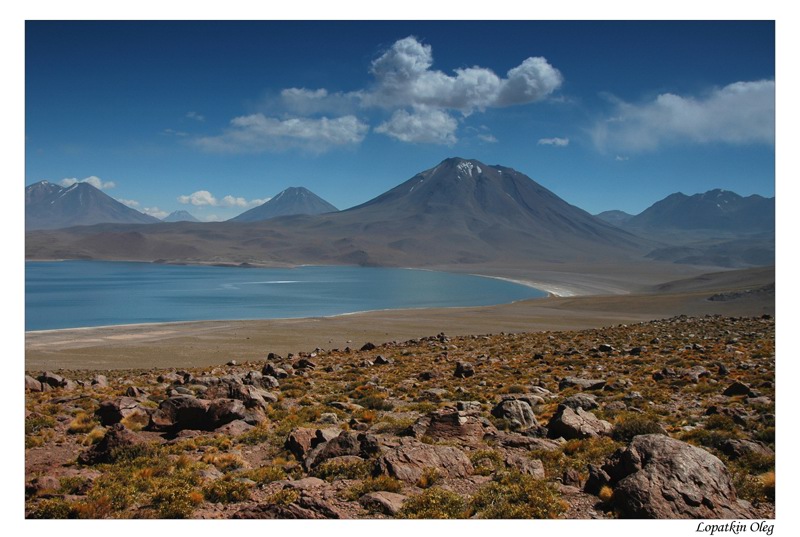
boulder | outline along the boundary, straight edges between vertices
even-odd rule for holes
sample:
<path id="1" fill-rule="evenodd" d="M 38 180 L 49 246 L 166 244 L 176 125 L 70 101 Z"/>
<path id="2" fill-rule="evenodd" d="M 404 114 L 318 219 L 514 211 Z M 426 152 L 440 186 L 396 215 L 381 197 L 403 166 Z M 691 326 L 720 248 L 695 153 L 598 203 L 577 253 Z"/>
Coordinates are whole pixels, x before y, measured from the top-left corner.
<path id="1" fill-rule="evenodd" d="M 124 396 L 101 402 L 99 407 L 95 413 L 102 425 L 107 426 L 121 422 L 125 418 L 131 417 L 143 426 L 148 424 L 149 420 L 150 411 L 141 405 L 139 401 L 130 397 Z"/>
<path id="2" fill-rule="evenodd" d="M 559 390 L 562 391 L 568 388 L 577 387 L 583 390 L 596 390 L 601 389 L 606 385 L 606 380 L 602 379 L 588 379 L 570 376 L 561 379 L 559 383 Z"/>
<path id="3" fill-rule="evenodd" d="M 459 361 L 456 365 L 454 372 L 454 377 L 459 378 L 466 378 L 475 375 L 474 367 L 471 363 L 467 362 L 463 362 Z"/>
<path id="4" fill-rule="evenodd" d="M 167 431 L 187 429 L 203 429 L 207 427 L 208 423 L 206 416 L 209 402 L 186 395 L 180 395 L 163 400 L 156 411 L 151 415 L 149 428 L 156 431 Z"/>
<path id="5" fill-rule="evenodd" d="M 316 436 L 316 430 L 312 428 L 296 428 L 290 432 L 283 446 L 296 457 L 295 458 L 301 461 L 305 458 L 307 454 L 312 448 L 312 443 Z"/>
<path id="6" fill-rule="evenodd" d="M 613 427 L 609 422 L 596 418 L 592 413 L 579 408 L 575 410 L 561 403 L 548 424 L 548 436 L 552 438 L 577 439 L 608 435 L 612 432 Z"/>
<path id="7" fill-rule="evenodd" d="M 245 420 L 247 417 L 246 408 L 242 402 L 234 399 L 218 399 L 212 401 L 207 408 L 204 425 L 198 428 L 205 430 L 213 430 L 236 420 Z"/>
<path id="8" fill-rule="evenodd" d="M 40 375 L 37 379 L 43 386 L 46 385 L 52 388 L 60 388 L 69 391 L 74 390 L 77 386 L 75 382 L 54 373 L 47 371 Z"/>
<path id="9" fill-rule="evenodd" d="M 529 429 L 538 425 L 537 421 L 530 404 L 525 401 L 513 399 L 504 399 L 492 409 L 491 414 L 498 418 L 506 420 L 510 423 L 512 428 L 520 430 Z"/>
<path id="10" fill-rule="evenodd" d="M 583 393 L 579 393 L 564 399 L 561 403 L 562 404 L 571 408 L 574 410 L 580 408 L 584 410 L 590 410 L 598 408 L 598 403 L 595 395 Z"/>
<path id="11" fill-rule="evenodd" d="M 484 418 L 449 408 L 434 411 L 419 419 L 404 432 L 405 435 L 417 438 L 427 437 L 434 441 L 457 441 L 463 444 L 475 444 L 483 441 L 484 435 L 496 433 L 496 429 Z"/>
<path id="12" fill-rule="evenodd" d="M 469 476 L 473 471 L 473 467 L 468 457 L 459 449 L 449 446 L 425 444 L 411 439 L 403 439 L 399 446 L 390 450 L 378 459 L 375 470 L 376 474 L 388 475 L 409 483 L 416 483 L 426 469 L 435 468 L 446 478 L 461 478 Z"/>
<path id="13" fill-rule="evenodd" d="M 340 431 L 339 435 L 327 441 L 318 443 L 308 454 L 305 459 L 303 464 L 309 470 L 314 468 L 326 461 L 337 457 L 348 456 L 355 456 L 367 458 L 379 451 L 379 447 L 375 438 L 371 435 L 363 433 L 358 433 L 350 431 Z M 324 432 L 318 430 L 319 436 L 317 438 L 324 437 Z"/>
<path id="14" fill-rule="evenodd" d="M 738 381 L 736 381 L 723 391 L 723 395 L 732 397 L 735 396 L 754 396 L 754 393 L 748 385 Z"/>
<path id="15" fill-rule="evenodd" d="M 505 453 L 504 460 L 507 467 L 513 468 L 522 473 L 530 475 L 537 479 L 545 479 L 545 469 L 542 461 L 538 459 L 534 459 L 526 455 L 509 451 Z"/>
<path id="16" fill-rule="evenodd" d="M 385 357 L 383 355 L 379 355 L 372 361 L 376 365 L 386 365 L 394 363 L 393 359 Z"/>
<path id="17" fill-rule="evenodd" d="M 283 379 L 288 377 L 289 373 L 286 369 L 279 367 L 272 363 L 267 363 L 262 370 L 262 375 L 266 376 L 270 376 L 279 379 Z"/>
<path id="18" fill-rule="evenodd" d="M 764 457 L 769 457 L 774 456 L 773 450 L 766 446 L 760 443 L 748 440 L 740 439 L 727 439 L 719 445 L 719 450 L 729 458 L 733 460 L 746 456 L 753 455 Z"/>
<path id="19" fill-rule="evenodd" d="M 663 435 L 637 435 L 628 447 L 620 449 L 603 465 L 602 469 L 614 490 L 611 506 L 624 518 L 663 518 L 720 519 L 751 518 L 757 516 L 748 503 L 738 500 L 727 469 L 717 457 L 702 449 Z"/>
<path id="20" fill-rule="evenodd" d="M 407 496 L 401 494 L 385 491 L 369 492 L 358 499 L 359 503 L 366 509 L 370 511 L 382 513 L 391 516 L 396 515 L 400 510 Z"/>
<path id="21" fill-rule="evenodd" d="M 25 390 L 28 391 L 39 392 L 43 391 L 43 387 L 42 382 L 28 375 L 25 375 Z"/>

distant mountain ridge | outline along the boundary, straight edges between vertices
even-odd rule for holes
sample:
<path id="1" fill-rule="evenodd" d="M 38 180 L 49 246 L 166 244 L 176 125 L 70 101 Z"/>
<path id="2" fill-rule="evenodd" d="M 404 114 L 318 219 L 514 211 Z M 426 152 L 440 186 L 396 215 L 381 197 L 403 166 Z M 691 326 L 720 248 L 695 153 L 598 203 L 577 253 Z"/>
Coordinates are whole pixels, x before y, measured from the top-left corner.
<path id="1" fill-rule="evenodd" d="M 267 220 L 281 216 L 302 215 L 315 215 L 339 211 L 336 207 L 331 204 L 304 187 L 289 187 L 261 205 L 251 209 L 229 220 L 235 222 L 254 222 Z"/>
<path id="2" fill-rule="evenodd" d="M 160 222 L 157 218 L 142 213 L 119 202 L 88 183 L 78 182 L 66 188 L 44 180 L 25 187 L 25 224 L 27 230 L 56 229 L 74 226 L 107 223 L 139 224 Z"/>
<path id="3" fill-rule="evenodd" d="M 623 225 L 635 216 L 620 210 L 607 210 L 609 211 L 604 211 L 594 216 L 610 224 L 614 225 L 619 226 Z"/>
<path id="4" fill-rule="evenodd" d="M 164 222 L 180 222 L 184 221 L 191 222 L 200 222 L 200 220 L 195 217 L 187 211 L 183 210 L 174 211 L 161 220 Z"/>
<path id="5" fill-rule="evenodd" d="M 744 197 L 727 190 L 715 189 L 707 192 L 690 196 L 679 192 L 666 197 L 624 223 L 627 228 L 694 230 L 714 230 L 748 232 L 769 232 L 775 230 L 775 198 L 767 198 L 757 195 Z"/>
<path id="6" fill-rule="evenodd" d="M 654 243 L 613 226 L 572 205 L 523 174 L 511 168 L 460 158 L 450 158 L 420 173 L 374 199 L 348 210 L 317 215 L 280 216 L 260 221 L 246 221 L 240 218 L 218 223 L 182 224 L 178 228 L 169 223 L 134 229 L 123 225 L 106 225 L 54 234 L 30 234 L 26 243 L 29 258 L 66 258 L 68 251 L 87 258 L 156 260 L 154 252 L 172 252 L 167 261 L 219 260 L 240 263 L 339 264 L 393 266 L 493 263 L 524 265 L 528 263 L 599 262 L 639 259 L 654 247 Z M 135 240 L 113 240 L 114 236 L 128 236 L 136 232 Z"/>

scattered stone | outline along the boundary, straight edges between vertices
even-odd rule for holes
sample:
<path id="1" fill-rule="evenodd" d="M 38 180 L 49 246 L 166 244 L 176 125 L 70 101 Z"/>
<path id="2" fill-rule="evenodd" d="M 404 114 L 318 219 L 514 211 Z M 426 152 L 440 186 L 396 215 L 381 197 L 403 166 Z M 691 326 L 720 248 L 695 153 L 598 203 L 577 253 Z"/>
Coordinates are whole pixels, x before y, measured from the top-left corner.
<path id="1" fill-rule="evenodd" d="M 473 467 L 469 459 L 461 450 L 450 446 L 425 444 L 411 439 L 403 439 L 398 447 L 390 450 L 378 459 L 376 466 L 376 473 L 390 476 L 412 484 L 418 481 L 426 469 L 435 468 L 446 478 L 466 477 L 472 473 Z"/>
<path id="2" fill-rule="evenodd" d="M 120 424 L 115 424 L 108 430 L 103 438 L 99 442 L 80 454 L 78 457 L 78 463 L 85 465 L 92 465 L 112 462 L 123 450 L 131 448 L 138 445 L 146 444 L 146 440 L 140 435 L 127 429 Z"/>
<path id="3" fill-rule="evenodd" d="M 568 440 L 573 439 L 579 439 L 611 434 L 613 427 L 609 422 L 596 418 L 592 413 L 579 408 L 574 410 L 570 407 L 562 404 L 558 407 L 556 412 L 548 424 L 548 437 L 555 438 L 561 437 Z"/>
<path id="4" fill-rule="evenodd" d="M 542 461 L 538 459 L 534 459 L 524 454 L 520 454 L 508 451 L 504 457 L 504 461 L 507 467 L 513 468 L 522 473 L 530 475 L 537 479 L 545 479 L 545 469 Z"/>
<path id="5" fill-rule="evenodd" d="M 596 390 L 601 389 L 606 385 L 606 380 L 600 379 L 588 379 L 569 376 L 561 379 L 559 383 L 559 390 L 562 391 L 572 387 L 578 387 L 584 390 Z"/>
<path id="6" fill-rule="evenodd" d="M 322 413 L 317 421 L 322 424 L 334 425 L 339 423 L 339 417 L 334 413 L 329 412 L 327 413 Z"/>
<path id="7" fill-rule="evenodd" d="M 581 408 L 585 410 L 590 410 L 598 408 L 597 399 L 595 395 L 583 393 L 579 393 L 563 399 L 565 400 L 560 403 L 573 409 Z"/>
<path id="8" fill-rule="evenodd" d="M 382 513 L 391 516 L 396 515 L 400 510 L 407 496 L 401 494 L 385 491 L 377 491 L 368 493 L 359 498 L 359 503 L 366 509 L 370 511 Z"/>
<path id="9" fill-rule="evenodd" d="M 473 376 L 475 374 L 474 367 L 471 363 L 467 362 L 463 362 L 459 361 L 456 365 L 454 373 L 454 377 L 459 378 L 465 378 Z"/>
<path id="10" fill-rule="evenodd" d="M 39 392 L 43 391 L 43 383 L 40 381 L 28 375 L 25 375 L 25 390 L 28 391 Z"/>
<path id="11" fill-rule="evenodd" d="M 491 414 L 498 418 L 507 420 L 514 429 L 521 430 L 528 429 L 539 425 L 538 424 L 531 405 L 525 401 L 513 399 L 504 399 L 492 409 Z"/>
<path id="12" fill-rule="evenodd" d="M 606 344 L 601 344 L 597 347 L 599 351 L 605 353 L 611 353 L 615 351 L 614 347 L 610 345 Z"/>
<path id="13" fill-rule="evenodd" d="M 760 443 L 743 439 L 727 439 L 719 446 L 719 450 L 728 457 L 733 460 L 746 456 L 757 455 L 755 456 L 769 457 L 774 456 L 773 450 L 766 446 Z"/>
<path id="14" fill-rule="evenodd" d="M 738 381 L 736 381 L 723 391 L 723 395 L 731 397 L 736 396 L 755 396 L 754 393 L 748 385 Z"/>
<path id="15" fill-rule="evenodd" d="M 94 414 L 99 418 L 101 425 L 108 426 L 120 423 L 123 419 L 128 418 L 134 422 L 144 426 L 148 424 L 151 411 L 142 406 L 139 401 L 130 397 L 125 396 L 102 402 Z"/>
<path id="16" fill-rule="evenodd" d="M 373 343 L 369 342 L 367 342 L 359 349 L 363 352 L 364 351 L 371 351 L 375 349 L 376 347 Z"/>
<path id="17" fill-rule="evenodd" d="M 378 355 L 372 362 L 376 365 L 386 365 L 391 364 L 394 362 L 391 358 L 387 358 L 382 355 Z"/>
<path id="18" fill-rule="evenodd" d="M 262 369 L 262 375 L 266 376 L 270 376 L 277 379 L 284 379 L 289 377 L 289 372 L 285 369 L 281 368 L 272 363 L 267 363 Z"/>

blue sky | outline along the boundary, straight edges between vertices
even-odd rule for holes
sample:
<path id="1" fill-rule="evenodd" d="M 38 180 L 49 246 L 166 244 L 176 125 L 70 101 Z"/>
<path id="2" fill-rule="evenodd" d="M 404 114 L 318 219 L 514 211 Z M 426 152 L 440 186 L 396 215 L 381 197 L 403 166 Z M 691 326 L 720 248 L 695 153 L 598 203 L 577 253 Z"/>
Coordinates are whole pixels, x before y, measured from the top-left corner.
<path id="1" fill-rule="evenodd" d="M 341 209 L 362 203 L 452 155 L 515 167 L 571 203 L 594 213 L 612 208 L 637 213 L 672 192 L 696 193 L 719 187 L 743 194 L 774 195 L 774 26 L 772 22 L 323 22 L 26 22 L 26 185 L 44 179 L 54 182 L 88 180 L 137 209 L 159 215 L 182 208 L 204 219 L 227 219 L 291 186 L 306 186 Z"/>

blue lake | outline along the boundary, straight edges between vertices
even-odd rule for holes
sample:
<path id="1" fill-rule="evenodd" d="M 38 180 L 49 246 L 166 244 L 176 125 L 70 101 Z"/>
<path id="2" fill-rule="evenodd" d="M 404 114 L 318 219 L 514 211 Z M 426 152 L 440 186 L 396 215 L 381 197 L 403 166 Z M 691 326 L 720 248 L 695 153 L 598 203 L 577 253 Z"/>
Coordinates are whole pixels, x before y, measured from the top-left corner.
<path id="1" fill-rule="evenodd" d="M 144 263 L 80 261 L 26 262 L 25 326 L 27 331 L 96 326 L 180 321 L 289 318 L 327 316 L 364 311 L 388 309 L 492 305 L 545 296 L 543 291 L 511 282 L 478 276 L 408 269 L 329 266 L 312 266 L 285 269 L 163 265 Z"/>

